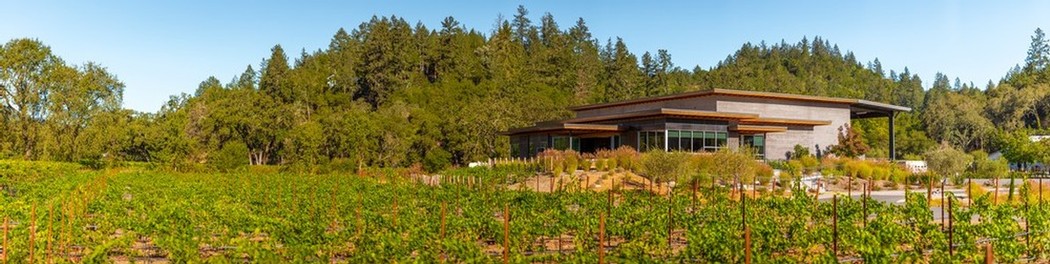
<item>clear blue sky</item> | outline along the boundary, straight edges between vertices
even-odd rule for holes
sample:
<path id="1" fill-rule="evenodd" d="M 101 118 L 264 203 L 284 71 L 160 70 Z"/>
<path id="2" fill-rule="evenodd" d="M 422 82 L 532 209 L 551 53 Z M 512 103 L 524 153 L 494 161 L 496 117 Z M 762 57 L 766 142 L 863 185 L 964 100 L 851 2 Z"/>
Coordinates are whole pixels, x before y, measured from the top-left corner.
<path id="1" fill-rule="evenodd" d="M 339 27 L 351 29 L 373 16 L 395 15 L 436 28 L 445 16 L 453 16 L 466 26 L 490 33 L 499 13 L 510 19 L 520 3 L 528 8 L 535 23 L 544 12 L 552 13 L 562 28 L 570 27 L 578 17 L 583 17 L 596 37 L 603 40 L 620 35 L 635 54 L 667 48 L 678 66 L 689 69 L 697 65 L 708 69 L 747 42 L 794 43 L 804 37 L 820 36 L 855 54 L 861 62 L 879 58 L 885 68 L 899 71 L 906 66 L 929 83 L 937 71 L 980 85 L 999 79 L 1013 66 L 1023 62 L 1032 32 L 1038 27 L 1050 30 L 1050 1 L 833 1 L 724 1 L 681 1 L 657 3 L 630 1 L 542 1 L 530 2 L 478 1 L 454 3 L 442 1 L 317 1 L 38 1 L 0 1 L 0 41 L 24 37 L 40 39 L 68 62 L 79 64 L 90 61 L 102 64 L 126 83 L 124 106 L 141 111 L 156 111 L 169 95 L 193 92 L 201 81 L 210 76 L 229 81 L 249 64 L 257 66 L 275 44 L 280 44 L 291 54 L 324 48 Z"/>

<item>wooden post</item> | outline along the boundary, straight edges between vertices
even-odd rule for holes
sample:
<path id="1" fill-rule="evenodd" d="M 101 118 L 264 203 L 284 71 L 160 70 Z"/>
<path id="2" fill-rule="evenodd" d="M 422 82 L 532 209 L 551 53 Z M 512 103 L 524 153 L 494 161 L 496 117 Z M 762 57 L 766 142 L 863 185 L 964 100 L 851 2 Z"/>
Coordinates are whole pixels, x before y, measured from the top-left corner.
<path id="1" fill-rule="evenodd" d="M 34 261 L 34 251 L 36 224 L 36 203 L 34 203 L 32 207 L 31 216 L 31 224 L 29 227 L 29 239 L 28 246 L 29 252 L 28 259 L 28 263 L 32 264 Z"/>
<path id="2" fill-rule="evenodd" d="M 942 226 L 942 230 L 943 232 L 945 225 L 946 227 L 945 210 L 945 203 L 944 205 L 945 199 L 945 194 L 944 189 L 945 181 L 943 180 L 942 179 L 940 189 L 941 203 L 942 203 L 940 207 L 942 220 L 941 222 Z"/>
<path id="3" fill-rule="evenodd" d="M 954 231 L 953 224 L 953 217 L 952 202 L 954 195 L 949 198 L 947 206 L 948 206 L 948 240 L 949 242 L 948 245 L 950 259 L 953 255 L 954 249 L 954 244 L 953 235 Z"/>
<path id="4" fill-rule="evenodd" d="M 605 219 L 606 215 L 604 214 L 600 214 L 599 231 L 599 241 L 598 250 L 599 260 L 599 264 L 604 264 L 605 236 Z"/>
<path id="5" fill-rule="evenodd" d="M 1031 256 L 1030 236 L 1029 211 L 1029 201 L 1028 197 L 1022 197 L 1024 200 L 1024 212 L 1025 234 L 1025 241 L 1026 255 Z"/>
<path id="6" fill-rule="evenodd" d="M 770 194 L 775 196 L 776 191 L 776 187 L 777 183 L 771 176 L 769 180 L 771 185 Z"/>
<path id="7" fill-rule="evenodd" d="M 999 180 L 998 175 L 993 181 L 995 186 L 994 187 L 993 199 L 992 204 L 994 205 L 998 204 L 999 184 Z"/>
<path id="8" fill-rule="evenodd" d="M 49 209 L 47 217 L 48 230 L 47 232 L 46 257 L 46 263 L 51 263 L 52 249 L 52 241 L 54 237 L 53 232 L 53 225 L 52 216 L 54 212 L 54 206 L 49 204 Z"/>
<path id="9" fill-rule="evenodd" d="M 441 250 L 441 262 L 444 263 L 446 259 L 445 253 L 444 250 L 443 243 L 445 239 L 445 235 L 446 209 L 447 204 L 446 202 L 442 202 L 441 209 L 441 219 L 440 228 Z"/>
<path id="10" fill-rule="evenodd" d="M 994 252 L 992 244 L 990 242 L 985 245 L 985 254 L 984 263 L 987 264 L 993 264 L 995 263 L 994 258 Z"/>
<path id="11" fill-rule="evenodd" d="M 745 227 L 744 233 L 745 241 L 745 264 L 751 264 L 752 254 L 751 232 L 750 229 Z"/>
<path id="12" fill-rule="evenodd" d="M 838 257 L 838 239 L 837 216 L 837 195 L 833 195 L 833 212 L 832 216 L 833 220 L 833 231 L 832 229 L 833 241 L 832 248 L 834 256 Z"/>
<path id="13" fill-rule="evenodd" d="M 395 194 L 393 198 L 393 203 L 392 222 L 392 226 L 395 231 L 397 226 L 398 210 L 398 200 L 396 194 Z"/>
<path id="14" fill-rule="evenodd" d="M 972 205 L 972 201 L 974 198 L 972 192 L 971 185 L 972 187 L 972 178 L 968 173 L 967 175 L 967 184 L 966 188 L 967 198 L 967 206 L 971 206 Z"/>
<path id="15" fill-rule="evenodd" d="M 673 195 L 669 191 L 668 200 L 668 236 L 667 241 L 669 250 L 672 244 L 673 222 L 673 211 L 672 213 L 673 205 Z"/>
<path id="16" fill-rule="evenodd" d="M 692 182 L 692 192 L 690 206 L 690 207 L 693 212 L 697 211 L 695 210 L 697 195 L 697 191 L 699 183 L 695 178 Z"/>
<path id="17" fill-rule="evenodd" d="M 2 257 L 3 263 L 7 263 L 9 252 L 10 250 L 8 242 L 9 218 L 5 216 L 3 224 L 3 252 Z"/>
<path id="18" fill-rule="evenodd" d="M 862 219 L 863 227 L 866 227 L 868 217 L 867 208 L 868 197 L 864 196 L 866 195 L 861 195 L 862 209 Z M 867 185 L 865 185 L 865 193 L 867 189 Z"/>
<path id="19" fill-rule="evenodd" d="M 1038 177 L 1038 182 L 1039 186 L 1038 191 L 1039 189 L 1039 196 L 1038 194 L 1039 199 L 1038 201 L 1040 205 L 1043 203 L 1043 186 L 1042 177 L 1040 177 L 1039 179 Z"/>
<path id="20" fill-rule="evenodd" d="M 746 197 L 745 197 L 742 192 L 740 195 L 741 213 L 742 225 L 742 229 L 746 230 L 747 229 L 746 214 Z"/>
<path id="21" fill-rule="evenodd" d="M 363 234 L 363 228 L 364 224 L 362 221 L 362 199 L 364 198 L 358 198 L 358 205 L 356 209 L 357 234 L 358 238 L 359 237 Z"/>
<path id="22" fill-rule="evenodd" d="M 503 263 L 505 264 L 509 263 L 509 225 L 510 217 L 509 206 L 505 203 L 504 214 L 504 233 L 503 256 Z"/>
<path id="23" fill-rule="evenodd" d="M 848 176 L 847 193 L 848 198 L 852 199 L 852 186 L 853 178 L 852 176 Z"/>

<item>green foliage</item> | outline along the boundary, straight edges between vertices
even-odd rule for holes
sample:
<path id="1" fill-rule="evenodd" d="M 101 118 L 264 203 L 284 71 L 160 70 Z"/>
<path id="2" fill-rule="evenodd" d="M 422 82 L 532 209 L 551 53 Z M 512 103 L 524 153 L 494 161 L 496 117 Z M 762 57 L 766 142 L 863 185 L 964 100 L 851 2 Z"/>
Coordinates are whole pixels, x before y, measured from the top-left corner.
<path id="1" fill-rule="evenodd" d="M 431 173 L 436 172 L 442 171 L 451 166 L 451 161 L 452 155 L 448 152 L 443 149 L 436 148 L 427 152 L 424 159 L 423 166 L 426 171 Z"/>
<path id="2" fill-rule="evenodd" d="M 640 164 L 640 171 L 650 179 L 656 182 L 664 183 L 672 181 L 678 181 L 686 176 L 689 170 L 689 159 L 691 154 L 683 152 L 650 151 L 642 154 Z"/>
<path id="3" fill-rule="evenodd" d="M 226 144 L 217 152 L 213 158 L 209 159 L 209 165 L 220 171 L 227 172 L 238 170 L 248 165 L 249 165 L 248 153 L 249 153 L 247 146 L 243 143 L 238 141 L 233 141 Z"/>
<path id="4" fill-rule="evenodd" d="M 1000 158 L 996 160 L 991 160 L 988 155 L 988 154 L 982 151 L 974 151 L 970 153 L 973 161 L 973 173 L 979 178 L 999 178 L 1005 175 L 1009 172 L 1009 166 L 1008 161 L 1004 158 Z"/>
<path id="5" fill-rule="evenodd" d="M 954 176 L 963 172 L 973 160 L 973 157 L 959 150 L 947 145 L 942 145 L 940 148 L 927 152 L 925 156 L 925 160 L 927 164 L 928 170 L 932 173 L 943 177 L 948 176 Z"/>
<path id="6" fill-rule="evenodd" d="M 811 154 L 809 149 L 799 144 L 796 144 L 793 148 L 793 149 L 790 155 L 790 159 L 799 159 L 803 157 L 811 156 L 813 154 Z"/>
<path id="7" fill-rule="evenodd" d="M 457 168 L 444 171 L 442 184 L 434 186 L 416 183 L 396 169 L 368 169 L 365 177 L 342 174 L 232 173 L 219 177 L 205 173 L 169 173 L 150 171 L 101 172 L 80 170 L 76 164 L 46 162 L 0 161 L 0 186 L 4 186 L 1 212 L 15 223 L 32 223 L 32 205 L 36 205 L 37 226 L 54 226 L 55 237 L 68 237 L 84 248 L 105 249 L 105 253 L 91 252 L 84 257 L 106 262 L 114 257 L 135 257 L 136 239 L 145 238 L 170 262 L 324 262 L 335 256 L 349 262 L 435 262 L 443 256 L 450 262 L 499 262 L 503 251 L 498 247 L 504 239 L 503 207 L 510 209 L 509 258 L 517 262 L 596 262 L 599 245 L 595 240 L 582 241 L 599 233 L 598 213 L 605 213 L 605 237 L 617 245 L 604 248 L 607 262 L 741 262 L 744 258 L 743 225 L 751 231 L 753 262 L 820 263 L 858 258 L 865 262 L 889 263 L 932 262 L 977 262 L 983 258 L 984 250 L 971 244 L 994 243 L 996 261 L 1014 262 L 1033 256 L 1032 262 L 1045 262 L 1049 204 L 994 204 L 977 190 L 971 207 L 948 194 L 954 222 L 953 229 L 943 229 L 930 213 L 930 203 L 913 192 L 904 204 L 856 200 L 840 196 L 834 205 L 797 192 L 793 197 L 763 197 L 740 202 L 719 191 L 705 194 L 702 202 L 695 204 L 689 199 L 654 199 L 648 192 L 618 192 L 615 203 L 609 205 L 607 193 L 581 192 L 536 193 L 501 189 L 502 185 L 535 173 L 508 166 L 497 168 Z M 43 250 L 28 255 L 29 228 L 22 224 L 9 230 L 10 257 L 22 260 L 47 261 Z M 548 237 L 573 236 L 575 250 L 556 253 L 539 248 Z M 833 232 L 837 234 L 838 256 L 829 251 Z M 948 257 L 948 231 L 953 232 L 954 254 Z M 1032 187 L 1024 184 L 1019 193 L 1024 196 Z M 669 227 L 675 232 L 673 237 L 666 236 Z M 69 225 L 91 228 L 56 228 Z M 677 249 L 667 245 L 669 237 Z"/>
<path id="8" fill-rule="evenodd" d="M 338 29 L 326 49 L 288 54 L 279 44 L 270 48 L 270 57 L 224 84 L 214 77 L 205 79 L 193 94 L 175 95 L 156 113 L 139 113 L 121 108 L 124 84 L 99 64 L 68 65 L 39 40 L 13 39 L 0 48 L 0 86 L 11 92 L 0 93 L 0 128 L 11 133 L 0 133 L 0 157 L 33 160 L 86 161 L 91 164 L 109 164 L 124 161 L 148 162 L 177 171 L 192 171 L 220 161 L 212 161 L 228 142 L 243 142 L 250 165 L 324 166 L 335 160 L 350 160 L 358 166 L 401 167 L 424 162 L 430 150 L 439 148 L 448 153 L 451 164 L 461 165 L 494 157 L 509 157 L 509 142 L 497 132 L 541 121 L 571 117 L 566 106 L 631 99 L 700 89 L 725 88 L 862 99 L 911 107 L 914 112 L 895 115 L 897 156 L 921 155 L 943 141 L 963 150 L 1006 150 L 1008 160 L 1024 163 L 1045 159 L 1050 154 L 1024 151 L 1018 139 L 996 140 L 1002 131 L 1045 130 L 1050 124 L 1050 75 L 1048 43 L 1042 30 L 1036 29 L 1024 65 L 1008 72 L 1002 81 L 982 87 L 959 82 L 952 85 L 946 75 L 938 74 L 929 88 L 909 69 L 887 71 L 877 59 L 866 63 L 823 38 L 806 38 L 794 43 L 746 43 L 718 64 L 689 70 L 676 67 L 666 49 L 637 56 L 620 37 L 601 43 L 595 38 L 582 18 L 568 28 L 560 28 L 553 16 L 530 17 L 528 10 L 521 6 L 511 22 L 501 18 L 490 31 L 466 28 L 452 17 L 444 18 L 439 29 L 414 26 L 401 16 L 373 17 L 350 30 Z M 840 134 L 840 143 L 830 149 L 839 156 L 888 158 L 889 131 L 884 118 L 854 120 Z M 637 156 L 611 155 L 599 169 L 614 168 L 637 169 Z"/>
<path id="9" fill-rule="evenodd" d="M 713 154 L 714 165 L 716 164 L 712 170 L 713 174 L 724 179 L 736 182 L 753 182 L 756 172 L 757 162 L 751 152 L 745 148 L 735 149 L 723 148 Z"/>
<path id="10" fill-rule="evenodd" d="M 855 129 L 851 126 L 846 125 L 839 128 L 838 139 L 838 144 L 830 147 L 830 152 L 839 156 L 854 158 L 863 156 L 870 148 L 862 139 L 861 131 Z"/>

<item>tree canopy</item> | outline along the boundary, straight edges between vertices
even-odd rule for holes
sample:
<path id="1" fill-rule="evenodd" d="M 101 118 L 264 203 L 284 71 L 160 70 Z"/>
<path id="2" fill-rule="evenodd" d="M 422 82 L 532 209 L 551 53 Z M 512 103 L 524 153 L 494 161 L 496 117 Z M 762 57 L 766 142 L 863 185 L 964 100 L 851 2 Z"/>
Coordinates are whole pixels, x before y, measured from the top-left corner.
<path id="1" fill-rule="evenodd" d="M 194 94 L 174 95 L 158 112 L 142 113 L 121 108 L 124 85 L 99 64 L 69 65 L 38 40 L 14 39 L 0 47 L 0 124 L 8 133 L 0 133 L 0 158 L 76 161 L 85 160 L 144 161 L 188 170 L 220 163 L 288 165 L 354 164 L 358 166 L 408 166 L 419 162 L 434 168 L 509 155 L 509 141 L 496 132 L 540 121 L 570 117 L 567 106 L 620 100 L 712 88 L 724 88 L 866 99 L 910 107 L 916 111 L 896 115 L 898 156 L 922 155 L 942 141 L 961 149 L 995 151 L 1008 148 L 1001 131 L 1028 130 L 1038 134 L 1050 121 L 1050 86 L 1047 41 L 1041 29 L 1036 30 L 1023 65 L 1010 70 L 1002 80 L 979 88 L 938 74 L 927 91 L 918 75 L 905 68 L 899 71 L 884 69 L 878 58 L 866 63 L 826 39 L 804 37 L 796 43 L 746 43 L 714 66 L 684 69 L 675 64 L 668 50 L 632 51 L 623 38 L 595 39 L 583 17 L 565 29 L 548 13 L 535 17 L 522 5 L 510 21 L 500 18 L 490 32 L 467 28 L 452 17 L 444 18 L 435 30 L 396 16 L 374 17 L 352 29 L 337 29 L 325 50 L 288 52 L 276 44 L 260 65 L 248 65 L 243 73 L 224 82 L 213 76 L 202 81 Z M 844 134 L 843 154 L 888 157 L 886 119 L 855 119 Z"/>

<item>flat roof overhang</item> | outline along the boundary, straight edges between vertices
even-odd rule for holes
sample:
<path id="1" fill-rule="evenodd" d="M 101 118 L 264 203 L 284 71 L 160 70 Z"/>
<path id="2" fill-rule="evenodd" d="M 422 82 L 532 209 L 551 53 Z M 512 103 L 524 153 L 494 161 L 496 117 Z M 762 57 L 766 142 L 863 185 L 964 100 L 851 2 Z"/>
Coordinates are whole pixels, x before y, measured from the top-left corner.
<path id="1" fill-rule="evenodd" d="M 850 104 L 855 103 L 859 100 L 852 99 L 829 97 L 767 92 L 752 91 L 725 89 L 716 88 L 705 90 L 697 91 L 661 96 L 635 99 L 631 100 L 578 106 L 569 108 L 571 110 L 575 111 L 595 109 L 626 105 L 679 99 L 712 95 L 724 95 L 762 98 L 779 99 L 799 101 L 835 103 Z"/>
<path id="2" fill-rule="evenodd" d="M 778 118 L 756 118 L 752 119 L 748 119 L 740 120 L 741 125 L 786 125 L 809 126 L 820 126 L 829 125 L 833 122 L 829 120 L 812 120 L 800 119 Z"/>
<path id="3" fill-rule="evenodd" d="M 909 112 L 913 109 L 906 107 L 864 100 L 857 100 L 857 103 L 850 106 L 850 113 L 851 119 L 860 119 L 869 118 L 888 117 L 896 112 Z"/>
<path id="4" fill-rule="evenodd" d="M 608 115 L 567 119 L 562 122 L 569 123 L 583 123 L 600 122 L 629 119 L 635 119 L 653 117 L 672 117 L 693 118 L 716 119 L 734 120 L 747 119 L 755 119 L 760 117 L 755 114 L 727 112 L 721 112 L 697 110 L 665 108 L 646 110 Z"/>
<path id="5" fill-rule="evenodd" d="M 729 127 L 729 131 L 732 131 L 746 133 L 768 133 L 785 132 L 789 129 L 784 126 L 772 126 L 750 125 L 734 125 Z"/>
<path id="6" fill-rule="evenodd" d="M 583 134 L 592 133 L 615 132 L 621 131 L 620 125 L 588 124 L 566 123 L 561 123 L 555 124 L 548 123 L 544 124 L 539 124 L 535 126 L 512 129 L 498 133 L 504 135 L 511 135 L 528 134 L 544 132 L 549 133 L 576 133 Z"/>
<path id="7" fill-rule="evenodd" d="M 894 112 L 911 112 L 911 108 L 860 99 L 854 99 L 830 97 L 767 92 L 721 89 L 715 89 L 698 91 L 669 95 L 629 100 L 617 102 L 604 103 L 570 107 L 570 110 L 577 111 L 597 109 L 620 106 L 654 102 L 674 100 L 686 98 L 707 96 L 712 95 L 720 95 L 757 98 L 777 99 L 794 101 L 815 102 L 841 104 L 849 105 L 851 110 L 851 118 L 860 118 L 887 117 Z"/>

